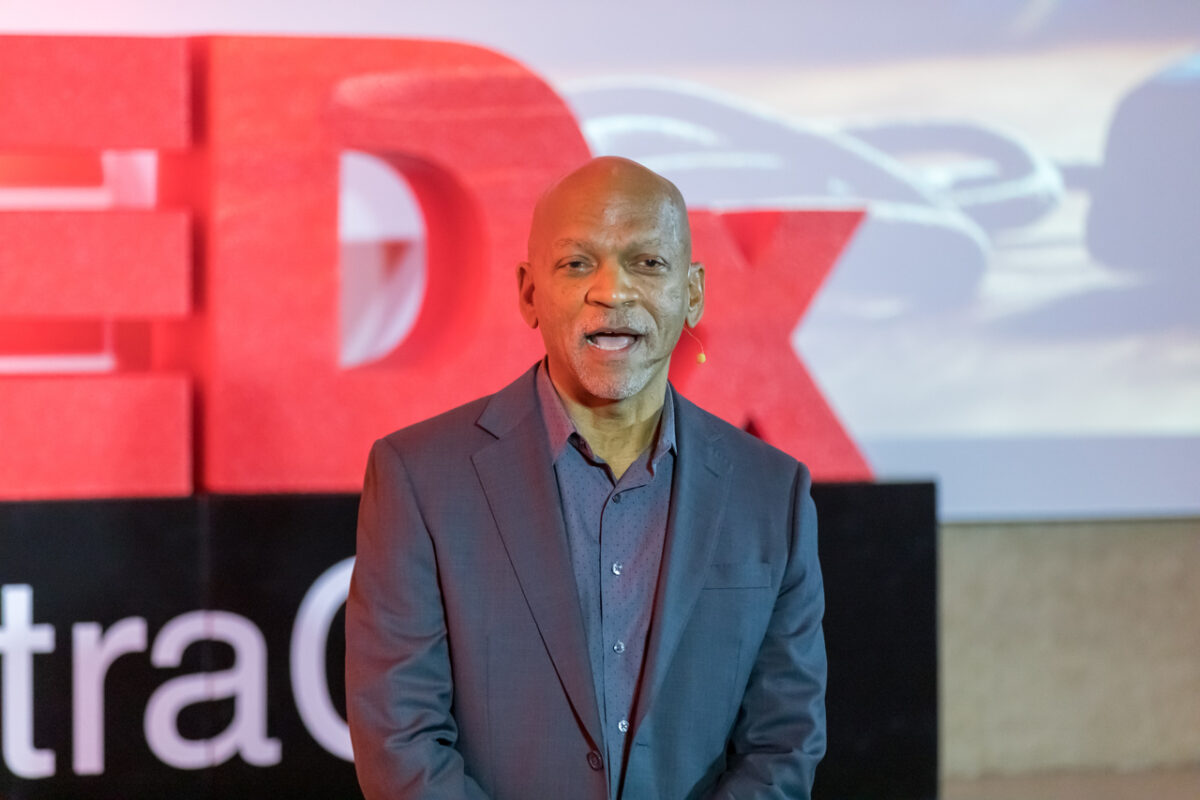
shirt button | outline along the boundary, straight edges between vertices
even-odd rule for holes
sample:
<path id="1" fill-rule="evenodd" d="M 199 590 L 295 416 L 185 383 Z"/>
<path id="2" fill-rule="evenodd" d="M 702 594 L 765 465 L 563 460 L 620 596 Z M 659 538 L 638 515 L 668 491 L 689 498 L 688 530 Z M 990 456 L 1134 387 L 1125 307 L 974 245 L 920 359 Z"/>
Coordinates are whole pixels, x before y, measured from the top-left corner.
<path id="1" fill-rule="evenodd" d="M 595 751 L 590 751 L 587 756 L 587 760 L 590 767 L 594 770 L 601 770 L 603 767 L 603 761 L 599 753 Z"/>
<path id="2" fill-rule="evenodd" d="M 619 731 L 623 734 L 627 733 L 629 728 L 629 724 L 627 720 L 623 719 L 617 725 Z"/>
<path id="3" fill-rule="evenodd" d="M 613 647 L 614 652 L 619 654 L 625 652 L 625 644 L 621 641 L 618 640 Z"/>
<path id="4" fill-rule="evenodd" d="M 623 563 L 619 561 L 615 561 L 612 565 L 611 569 L 613 574 L 618 576 L 622 574 L 623 568 Z"/>
<path id="5" fill-rule="evenodd" d="M 615 503 L 619 503 L 621 500 L 622 495 L 619 493 L 617 493 L 612 496 L 612 501 Z"/>

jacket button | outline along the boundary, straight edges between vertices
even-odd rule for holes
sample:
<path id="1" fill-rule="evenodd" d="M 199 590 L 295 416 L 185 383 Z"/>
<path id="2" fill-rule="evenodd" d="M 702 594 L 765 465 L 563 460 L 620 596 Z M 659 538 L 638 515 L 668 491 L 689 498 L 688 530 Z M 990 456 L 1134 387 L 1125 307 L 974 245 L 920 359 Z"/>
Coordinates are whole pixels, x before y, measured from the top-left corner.
<path id="1" fill-rule="evenodd" d="M 603 761 L 599 752 L 595 751 L 588 752 L 587 758 L 589 766 L 594 770 L 601 770 L 603 767 Z"/>

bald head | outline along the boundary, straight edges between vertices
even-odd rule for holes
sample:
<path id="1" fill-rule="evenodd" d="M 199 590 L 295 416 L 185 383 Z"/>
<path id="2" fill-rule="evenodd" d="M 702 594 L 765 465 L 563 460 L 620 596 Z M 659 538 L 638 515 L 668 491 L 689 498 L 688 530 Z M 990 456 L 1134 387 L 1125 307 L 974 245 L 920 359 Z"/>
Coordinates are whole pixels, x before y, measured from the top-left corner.
<path id="1" fill-rule="evenodd" d="M 613 156 L 605 156 L 593 159 L 553 184 L 540 198 L 535 207 L 528 240 L 528 259 L 535 260 L 538 249 L 548 244 L 547 232 L 555 228 L 565 215 L 593 212 L 599 225 L 617 224 L 621 212 L 662 217 L 675 237 L 675 244 L 684 255 L 685 261 L 690 259 L 691 244 L 686 205 L 681 193 L 672 182 L 632 160 Z"/>

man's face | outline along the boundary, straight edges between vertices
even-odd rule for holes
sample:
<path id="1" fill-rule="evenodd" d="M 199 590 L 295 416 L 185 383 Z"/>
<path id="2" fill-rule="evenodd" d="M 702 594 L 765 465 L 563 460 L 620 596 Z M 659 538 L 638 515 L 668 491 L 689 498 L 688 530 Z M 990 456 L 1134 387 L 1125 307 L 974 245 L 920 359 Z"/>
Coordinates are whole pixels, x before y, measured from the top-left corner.
<path id="1" fill-rule="evenodd" d="M 530 259 L 518 271 L 523 316 L 532 327 L 540 327 L 549 359 L 550 373 L 559 389 L 584 405 L 594 405 L 652 395 L 661 398 L 671 355 L 686 320 L 695 325 L 703 308 L 703 267 L 690 264 L 690 239 L 681 200 L 661 178 L 630 162 L 603 159 L 590 164 L 560 183 L 540 203 L 530 237 Z"/>

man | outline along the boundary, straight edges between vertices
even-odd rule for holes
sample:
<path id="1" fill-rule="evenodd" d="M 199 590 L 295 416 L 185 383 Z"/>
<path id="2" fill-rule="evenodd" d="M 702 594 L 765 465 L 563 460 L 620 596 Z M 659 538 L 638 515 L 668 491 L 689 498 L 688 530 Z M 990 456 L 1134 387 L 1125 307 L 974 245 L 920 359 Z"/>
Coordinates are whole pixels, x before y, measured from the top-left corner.
<path id="1" fill-rule="evenodd" d="M 431 798 L 583 799 L 807 798 L 824 745 L 825 654 L 821 626 L 823 599 L 808 471 L 795 460 L 690 404 L 667 385 L 669 360 L 684 326 L 696 325 L 704 309 L 704 267 L 692 262 L 686 207 L 674 185 L 630 160 L 600 157 L 559 181 L 534 209 L 527 260 L 516 270 L 521 314 L 543 337 L 547 358 L 504 390 L 377 441 L 370 456 L 359 519 L 358 555 L 347 606 L 347 707 L 360 783 L 368 800 Z"/>

